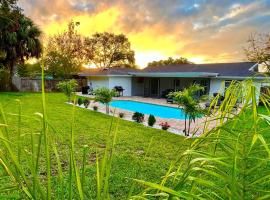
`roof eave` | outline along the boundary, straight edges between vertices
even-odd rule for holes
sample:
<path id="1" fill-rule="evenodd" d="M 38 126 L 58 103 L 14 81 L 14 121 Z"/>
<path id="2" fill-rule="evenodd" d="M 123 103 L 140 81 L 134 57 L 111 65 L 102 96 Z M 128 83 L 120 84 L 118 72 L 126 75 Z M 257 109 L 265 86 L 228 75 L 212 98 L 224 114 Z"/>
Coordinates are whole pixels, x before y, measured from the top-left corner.
<path id="1" fill-rule="evenodd" d="M 218 77 L 214 77 L 212 78 L 219 79 L 225 79 L 240 80 L 252 79 L 259 80 L 263 80 L 270 79 L 270 77 L 264 76 L 265 77 L 259 76 L 216 76 Z"/>
<path id="2" fill-rule="evenodd" d="M 218 73 L 199 72 L 146 72 L 138 73 L 140 72 L 136 72 L 132 73 L 128 73 L 130 74 L 137 77 L 184 77 L 190 78 L 188 77 L 202 77 L 200 78 L 207 77 L 214 77 L 218 76 Z"/>
<path id="3" fill-rule="evenodd" d="M 123 75 L 119 74 L 120 75 L 116 74 L 103 74 L 105 75 L 99 74 L 87 74 L 79 73 L 78 76 L 85 77 L 131 77 L 132 75 L 127 74 Z"/>

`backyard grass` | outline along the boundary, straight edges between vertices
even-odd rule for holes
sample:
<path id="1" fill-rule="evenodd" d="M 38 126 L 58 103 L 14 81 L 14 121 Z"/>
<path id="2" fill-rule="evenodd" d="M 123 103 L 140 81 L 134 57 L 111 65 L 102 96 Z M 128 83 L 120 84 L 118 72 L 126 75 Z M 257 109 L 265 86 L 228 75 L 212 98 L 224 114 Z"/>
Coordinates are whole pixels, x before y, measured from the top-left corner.
<path id="1" fill-rule="evenodd" d="M 130 191 L 134 186 L 133 195 L 143 191 L 143 186 L 138 184 L 134 184 L 133 179 L 138 179 L 160 184 L 162 179 L 166 182 L 166 186 L 170 187 L 170 181 L 165 181 L 164 177 L 170 168 L 171 163 L 178 159 L 181 154 L 190 147 L 190 141 L 181 136 L 176 135 L 160 130 L 149 128 L 139 124 L 116 118 L 97 112 L 75 107 L 75 124 L 74 129 L 75 151 L 75 158 L 79 167 L 83 164 L 83 150 L 87 147 L 85 186 L 84 191 L 90 199 L 96 199 L 96 153 L 102 158 L 108 137 L 111 121 L 114 129 L 118 123 L 117 139 L 113 154 L 112 167 L 109 185 L 110 199 L 126 199 Z M 241 157 L 249 147 L 253 132 L 254 121 L 251 109 L 247 109 L 236 121 L 233 120 L 225 124 L 220 133 L 223 137 L 210 136 L 198 150 L 210 156 L 212 150 L 216 151 L 213 156 L 221 156 L 226 159 L 227 164 L 221 167 L 225 177 L 232 172 L 229 164 L 237 158 L 238 167 L 237 171 L 244 169 L 244 173 L 245 181 L 253 182 L 257 177 L 261 180 L 263 180 L 264 188 L 270 188 L 268 181 L 264 181 L 263 177 L 268 177 L 269 165 L 266 151 L 260 148 L 265 147 L 257 141 L 252 153 L 250 158 Z M 31 135 L 40 133 L 42 129 L 42 121 L 38 113 L 42 113 L 42 107 L 41 94 L 37 93 L 0 93 L 0 102 L 7 117 L 7 122 L 11 141 L 14 141 L 13 148 L 20 142 L 22 151 L 26 152 L 21 160 L 22 166 L 31 159 L 27 156 L 27 152 L 31 152 Z M 73 106 L 65 103 L 66 98 L 63 94 L 57 93 L 48 93 L 46 96 L 46 106 L 48 122 L 50 129 L 49 133 L 56 141 L 64 174 L 64 179 L 67 184 L 68 182 L 70 139 Z M 263 136 L 267 144 L 269 143 L 269 124 L 262 120 L 258 120 L 258 133 Z M 59 189 L 56 181 L 58 173 L 57 168 L 57 162 L 53 158 L 52 163 L 52 183 L 53 191 L 57 193 Z M 234 183 L 229 179 L 225 181 L 211 177 L 209 175 L 202 175 L 209 180 L 214 181 L 214 186 L 228 184 L 226 187 L 235 187 Z M 44 150 L 39 159 L 41 164 L 39 171 L 40 178 L 46 180 L 46 162 Z M 0 191 L 4 191 L 5 187 L 10 187 L 11 183 L 9 178 L 3 178 L 3 171 L 0 167 Z M 21 138 L 19 142 L 17 138 L 18 128 L 18 117 L 19 105 L 17 99 L 21 101 L 22 108 L 21 131 Z M 20 199 L 21 197 L 16 189 L 5 193 L 0 198 L 5 199 L 9 198 L 16 199 Z M 264 194 L 268 195 L 268 192 L 258 192 L 261 188 L 256 189 L 256 187 L 251 187 L 244 196 L 250 197 L 256 194 Z M 245 170 L 259 163 L 262 157 L 262 162 L 259 166 L 253 168 L 259 170 L 259 172 L 246 174 Z M 236 155 L 234 151 L 236 138 L 239 142 L 239 157 L 232 158 Z M 267 109 L 260 106 L 258 110 L 260 114 L 268 114 Z M 182 160 L 181 168 L 189 167 L 186 160 Z M 66 197 L 65 195 L 64 199 L 68 199 L 68 185 L 64 188 Z M 4 121 L 2 116 L 0 116 L 0 120 Z M 240 173 L 240 184 L 241 180 L 242 173 Z M 226 140 L 232 141 L 227 144 Z M 53 154 L 52 148 L 49 153 Z M 194 189 L 193 193 L 199 192 Z M 76 187 L 73 192 L 76 193 Z M 215 166 L 219 165 L 218 161 Z M 57 199 L 56 195 L 53 199 Z"/>
<path id="2" fill-rule="evenodd" d="M 118 119 L 119 121 L 117 136 L 117 140 L 114 153 L 110 181 L 110 193 L 112 199 L 122 199 L 126 198 L 132 184 L 132 178 L 141 179 L 153 182 L 159 182 L 162 176 L 166 174 L 171 162 L 175 160 L 178 153 L 188 148 L 188 142 L 184 137 L 176 135 L 160 130 L 145 127 L 142 125 L 115 118 L 114 125 Z M 96 152 L 101 154 L 104 150 L 112 117 L 96 112 L 76 107 L 74 132 L 75 136 L 75 145 L 76 159 L 80 165 L 82 161 L 82 152 L 85 145 L 89 146 L 89 153 L 87 159 L 87 167 L 86 172 L 91 179 L 85 182 L 89 182 L 87 191 L 94 199 L 95 195 L 96 185 L 95 179 L 96 173 Z M 10 126 L 8 127 L 12 136 L 16 140 L 18 116 L 14 115 L 18 113 L 18 103 L 16 99 L 20 99 L 22 106 L 22 146 L 24 150 L 30 151 L 30 139 L 31 133 L 36 133 L 40 132 L 42 122 L 38 119 L 37 112 L 42 113 L 41 93 L 0 93 L 0 101 L 7 116 L 7 121 Z M 65 103 L 66 98 L 63 94 L 57 93 L 48 93 L 46 96 L 46 105 L 48 121 L 55 129 L 57 133 L 52 133 L 57 139 L 57 143 L 58 149 L 64 170 L 68 170 L 67 168 L 69 145 L 69 137 L 71 128 L 72 116 L 72 106 Z M 46 174 L 45 163 L 41 168 L 41 174 Z M 53 167 L 52 174 L 54 175 L 54 168 L 56 161 L 52 160 Z M 135 190 L 139 191 L 139 186 L 135 186 Z M 46 159 L 42 156 L 41 160 Z M 27 160 L 26 157 L 21 160 Z"/>

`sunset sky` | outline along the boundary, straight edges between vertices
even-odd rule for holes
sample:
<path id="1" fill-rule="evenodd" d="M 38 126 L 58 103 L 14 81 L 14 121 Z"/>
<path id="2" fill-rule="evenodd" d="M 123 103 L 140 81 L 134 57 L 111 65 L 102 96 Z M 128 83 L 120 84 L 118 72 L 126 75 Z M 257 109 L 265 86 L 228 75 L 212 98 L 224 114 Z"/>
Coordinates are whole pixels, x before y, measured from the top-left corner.
<path id="1" fill-rule="evenodd" d="M 200 0 L 196 1 L 188 0 L 109 0 L 105 1 L 99 0 L 19 0 L 19 5 L 24 9 L 24 13 L 32 19 L 41 28 L 45 35 L 55 34 L 62 31 L 71 19 L 75 21 L 80 21 L 81 24 L 78 30 L 82 35 L 90 35 L 96 32 L 100 32 L 107 31 L 117 33 L 123 33 L 127 35 L 136 54 L 136 61 L 139 66 L 144 67 L 149 61 L 163 59 L 169 56 L 175 57 L 180 56 L 186 57 L 192 61 L 197 63 L 242 61 L 245 60 L 243 49 L 250 34 L 255 32 L 266 33 L 270 33 L 270 0 L 243 1 L 227 0 Z"/>

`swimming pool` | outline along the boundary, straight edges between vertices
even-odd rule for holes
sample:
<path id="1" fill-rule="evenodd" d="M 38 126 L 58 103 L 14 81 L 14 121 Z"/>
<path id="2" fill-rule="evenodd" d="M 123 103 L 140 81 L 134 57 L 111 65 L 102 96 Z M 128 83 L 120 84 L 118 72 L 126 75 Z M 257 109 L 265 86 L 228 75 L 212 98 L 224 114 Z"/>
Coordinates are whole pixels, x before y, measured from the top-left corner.
<path id="1" fill-rule="evenodd" d="M 140 112 L 144 114 L 150 115 L 151 114 L 157 117 L 165 118 L 184 119 L 184 113 L 182 110 L 182 109 L 166 106 L 141 102 L 134 101 L 128 100 L 117 100 L 111 102 L 110 105 L 112 107 L 118 108 L 135 112 Z"/>

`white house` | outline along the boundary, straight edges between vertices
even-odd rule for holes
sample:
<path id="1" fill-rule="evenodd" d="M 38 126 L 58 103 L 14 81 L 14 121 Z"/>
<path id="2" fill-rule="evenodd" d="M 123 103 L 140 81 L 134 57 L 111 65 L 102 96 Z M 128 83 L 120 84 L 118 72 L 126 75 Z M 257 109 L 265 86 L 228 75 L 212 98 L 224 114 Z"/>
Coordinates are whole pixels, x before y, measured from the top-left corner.
<path id="1" fill-rule="evenodd" d="M 204 86 L 206 90 L 202 93 L 212 95 L 215 93 L 223 93 L 225 88 L 229 85 L 230 81 L 235 80 L 243 80 L 252 78 L 256 84 L 258 92 L 267 78 L 257 71 L 259 68 L 257 63 L 249 62 L 239 62 L 237 63 L 228 63 L 206 64 L 187 64 L 173 65 L 149 67 L 142 69 L 137 69 L 123 68 L 119 67 L 106 69 L 87 69 L 78 74 L 80 75 L 78 76 L 87 77 L 88 81 L 88 85 L 92 85 L 93 89 L 104 87 L 110 88 L 112 89 L 117 86 L 120 86 L 124 89 L 123 96 L 133 96 L 156 97 L 165 97 L 168 92 L 174 90 L 180 90 L 192 84 L 196 83 Z"/>

